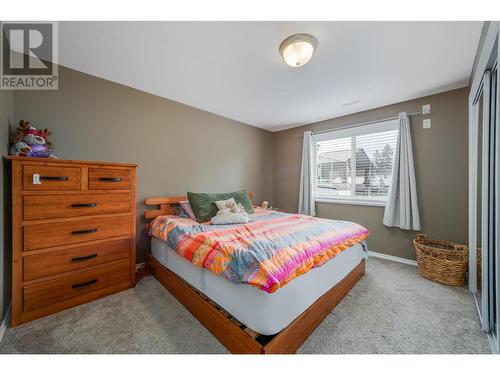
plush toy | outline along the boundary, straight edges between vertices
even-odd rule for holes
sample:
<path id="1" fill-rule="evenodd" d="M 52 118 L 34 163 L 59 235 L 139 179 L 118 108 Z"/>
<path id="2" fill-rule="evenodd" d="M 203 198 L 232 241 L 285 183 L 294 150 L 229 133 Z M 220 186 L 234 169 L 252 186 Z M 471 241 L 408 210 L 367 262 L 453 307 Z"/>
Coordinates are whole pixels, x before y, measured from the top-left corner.
<path id="1" fill-rule="evenodd" d="M 252 220 L 251 218 L 245 210 L 242 204 L 235 201 L 234 198 L 229 198 L 231 199 L 220 201 L 216 201 L 215 204 L 219 210 L 215 216 L 211 218 L 211 223 L 215 225 L 227 224 L 246 223 Z"/>
<path id="2" fill-rule="evenodd" d="M 53 144 L 47 140 L 49 133 L 48 129 L 38 130 L 35 127 L 31 126 L 29 122 L 21 120 L 15 134 L 11 137 L 11 146 L 10 151 L 11 155 L 27 157 L 50 158 L 56 158 L 56 156 L 52 154 Z"/>

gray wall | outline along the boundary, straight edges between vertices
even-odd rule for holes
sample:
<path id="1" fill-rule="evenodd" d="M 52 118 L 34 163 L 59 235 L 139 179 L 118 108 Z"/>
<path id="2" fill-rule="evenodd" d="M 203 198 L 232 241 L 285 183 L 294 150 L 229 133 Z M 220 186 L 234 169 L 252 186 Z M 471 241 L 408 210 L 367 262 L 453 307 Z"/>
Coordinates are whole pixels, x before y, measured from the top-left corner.
<path id="1" fill-rule="evenodd" d="M 46 127 L 54 133 L 50 137 L 55 145 L 55 153 L 59 158 L 137 163 L 138 255 L 139 261 L 149 244 L 143 228 L 144 197 L 153 196 L 168 196 L 185 194 L 188 190 L 213 192 L 246 189 L 254 193 L 254 198 L 257 202 L 265 199 L 272 201 L 273 187 L 273 138 L 270 132 L 250 126 L 191 107 L 69 69 L 60 67 L 59 91 L 17 91 L 14 95 L 14 119 L 17 124 L 22 118 L 29 121 L 35 126 Z"/>
<path id="2" fill-rule="evenodd" d="M 11 279 L 10 224 L 9 183 L 8 185 L 9 175 L 9 170 L 6 168 L 7 164 L 2 161 L 0 163 L 0 247 L 2 250 L 0 253 L 0 324 L 3 319 L 10 301 Z M 0 155 L 6 155 L 8 151 L 9 127 L 12 123 L 13 103 L 13 97 L 12 92 L 4 91 L 0 91 Z"/>
<path id="3" fill-rule="evenodd" d="M 391 117 L 402 111 L 413 112 L 420 111 L 423 104 L 431 104 L 432 110 L 432 129 L 422 129 L 423 115 L 413 116 L 411 119 L 422 231 L 433 237 L 467 243 L 467 204 L 468 152 L 467 148 L 468 136 L 468 108 L 467 103 L 468 89 L 464 88 L 392 105 L 274 133 L 274 179 L 274 202 L 277 208 L 296 213 L 298 202 L 299 182 L 303 132 L 308 130 L 317 131 Z M 382 223 L 383 207 L 375 207 L 322 203 L 316 204 L 318 217 L 356 221 L 370 230 L 369 246 L 371 250 L 405 258 L 415 259 L 414 251 L 411 240 L 415 237 L 415 232 L 385 227 Z"/>

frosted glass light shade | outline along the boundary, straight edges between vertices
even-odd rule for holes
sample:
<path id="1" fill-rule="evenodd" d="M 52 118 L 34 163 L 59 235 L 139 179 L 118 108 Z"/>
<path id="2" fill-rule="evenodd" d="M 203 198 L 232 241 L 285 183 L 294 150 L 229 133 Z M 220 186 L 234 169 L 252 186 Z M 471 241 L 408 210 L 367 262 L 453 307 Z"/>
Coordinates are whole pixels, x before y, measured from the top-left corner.
<path id="1" fill-rule="evenodd" d="M 280 46 L 280 53 L 288 65 L 293 67 L 297 67 L 305 65 L 311 58 L 318 43 L 316 39 L 312 35 L 306 34 L 297 34 L 291 36 L 284 40 Z"/>

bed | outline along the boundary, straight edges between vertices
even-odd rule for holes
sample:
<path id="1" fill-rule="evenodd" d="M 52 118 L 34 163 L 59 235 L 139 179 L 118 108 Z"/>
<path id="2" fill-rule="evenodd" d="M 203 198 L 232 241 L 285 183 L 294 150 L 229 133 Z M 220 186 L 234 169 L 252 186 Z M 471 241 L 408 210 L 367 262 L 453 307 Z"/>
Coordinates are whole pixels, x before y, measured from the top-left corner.
<path id="1" fill-rule="evenodd" d="M 308 266 L 289 273 L 289 277 L 281 276 L 281 269 L 270 275 L 267 266 L 265 277 L 257 277 L 263 270 L 252 268 L 227 272 L 229 260 L 222 259 L 220 264 L 213 260 L 202 266 L 186 255 L 183 249 L 190 246 L 171 239 L 193 237 L 198 248 L 206 247 L 207 240 L 217 239 L 217 244 L 222 241 L 221 229 L 196 225 L 191 228 L 186 220 L 173 216 L 176 204 L 185 197 L 146 199 L 146 205 L 159 205 L 160 209 L 148 210 L 144 216 L 154 220 L 150 228 L 151 240 L 151 251 L 147 257 L 147 262 L 154 276 L 203 324 L 233 353 L 293 353 L 364 274 L 365 260 L 364 244 L 367 234 L 353 239 L 345 239 L 335 247 L 329 244 L 330 258 L 324 258 L 325 250 L 321 251 L 322 257 L 316 257 L 314 262 L 302 262 Z M 264 239 L 269 237 L 269 223 L 276 223 L 280 217 L 284 222 L 299 221 L 318 220 L 310 218 L 256 209 L 253 227 L 266 227 Z M 243 229 L 233 226 L 221 226 L 228 233 Z M 295 236 L 289 241 L 297 241 L 297 248 L 303 249 L 298 237 L 294 231 Z M 225 273 L 219 270 L 222 263 L 226 269 Z M 354 223 L 339 222 L 346 227 Z M 243 243 L 248 246 L 248 240 L 244 238 Z M 203 231 L 201 240 L 196 238 Z M 248 254 L 246 249 L 238 253 Z M 323 225 L 333 224 L 329 221 Z M 309 256 L 310 250 L 304 252 Z"/>

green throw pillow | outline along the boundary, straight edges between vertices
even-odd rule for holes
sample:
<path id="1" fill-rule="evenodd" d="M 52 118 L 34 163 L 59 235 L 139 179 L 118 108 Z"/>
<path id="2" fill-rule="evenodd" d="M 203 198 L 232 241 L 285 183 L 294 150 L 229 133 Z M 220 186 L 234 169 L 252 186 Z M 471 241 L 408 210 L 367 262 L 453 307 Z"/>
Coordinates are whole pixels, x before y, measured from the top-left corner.
<path id="1" fill-rule="evenodd" d="M 231 198 L 235 199 L 236 203 L 241 203 L 247 213 L 251 214 L 254 212 L 252 203 L 246 191 L 242 191 L 227 193 L 197 193 L 189 192 L 187 193 L 189 202 L 198 222 L 206 222 L 208 221 L 217 214 L 218 210 L 214 202 L 221 200 L 226 200 Z"/>

